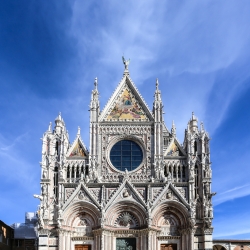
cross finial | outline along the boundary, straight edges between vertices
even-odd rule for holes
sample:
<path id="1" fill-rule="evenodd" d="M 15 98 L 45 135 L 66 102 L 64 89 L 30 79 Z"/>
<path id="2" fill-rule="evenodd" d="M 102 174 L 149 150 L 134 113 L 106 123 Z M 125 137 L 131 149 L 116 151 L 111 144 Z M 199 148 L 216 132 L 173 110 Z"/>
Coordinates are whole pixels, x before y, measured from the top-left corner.
<path id="1" fill-rule="evenodd" d="M 77 135 L 80 135 L 80 126 L 78 126 L 78 130 Z"/>

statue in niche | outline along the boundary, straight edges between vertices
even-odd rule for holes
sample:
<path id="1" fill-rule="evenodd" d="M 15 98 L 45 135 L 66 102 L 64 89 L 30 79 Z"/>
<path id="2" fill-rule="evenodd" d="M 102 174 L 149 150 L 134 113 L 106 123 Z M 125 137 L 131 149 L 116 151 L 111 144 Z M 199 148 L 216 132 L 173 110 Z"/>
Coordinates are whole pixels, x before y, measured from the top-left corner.
<path id="1" fill-rule="evenodd" d="M 80 225 L 81 226 L 87 226 L 87 222 L 86 219 L 81 218 Z"/>
<path id="2" fill-rule="evenodd" d="M 165 176 L 164 171 L 162 168 L 160 171 L 160 178 L 162 182 L 166 182 L 167 178 Z"/>
<path id="3" fill-rule="evenodd" d="M 45 169 L 44 168 L 42 176 L 44 180 L 45 179 L 47 178 L 47 170 Z"/>
<path id="4" fill-rule="evenodd" d="M 36 216 L 37 214 L 39 228 L 43 228 L 44 226 L 43 215 L 44 211 L 43 210 L 43 206 L 41 206 L 39 210 L 38 209 Z"/>
<path id="5" fill-rule="evenodd" d="M 42 184 L 41 188 L 41 192 L 43 196 L 46 194 L 46 184 Z"/>
<path id="6" fill-rule="evenodd" d="M 205 167 L 205 178 L 211 178 L 211 171 L 208 165 Z"/>
<path id="7" fill-rule="evenodd" d="M 83 200 L 85 196 L 83 192 L 80 192 L 78 195 L 78 199 Z"/>
<path id="8" fill-rule="evenodd" d="M 59 172 L 59 176 L 62 180 L 63 178 L 63 170 L 60 170 Z"/>
<path id="9" fill-rule="evenodd" d="M 213 208 L 211 202 L 210 202 L 208 210 L 208 216 L 209 218 L 213 218 Z"/>
<path id="10" fill-rule="evenodd" d="M 130 196 L 130 194 L 128 190 L 126 188 L 123 192 L 123 197 L 126 198 Z"/>
<path id="11" fill-rule="evenodd" d="M 204 205 L 204 217 L 207 218 L 209 214 L 209 209 L 208 204 L 205 200 Z"/>
<path id="12" fill-rule="evenodd" d="M 173 195 L 171 191 L 172 190 L 168 190 L 166 196 L 167 199 L 172 199 Z"/>
<path id="13" fill-rule="evenodd" d="M 210 192 L 209 188 L 210 190 L 209 185 L 209 183 L 206 182 L 204 186 L 204 192 L 207 197 Z"/>

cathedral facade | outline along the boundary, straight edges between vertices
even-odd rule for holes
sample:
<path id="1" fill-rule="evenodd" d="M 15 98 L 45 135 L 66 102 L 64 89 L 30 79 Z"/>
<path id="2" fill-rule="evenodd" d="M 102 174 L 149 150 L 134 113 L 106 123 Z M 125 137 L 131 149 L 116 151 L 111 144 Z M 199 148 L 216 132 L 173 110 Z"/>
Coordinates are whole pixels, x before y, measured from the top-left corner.
<path id="1" fill-rule="evenodd" d="M 157 79 L 152 112 L 149 108 L 130 77 L 128 69 L 128 61 L 124 61 L 125 68 L 122 79 L 104 108 L 100 112 L 98 85 L 97 78 L 95 80 L 90 103 L 90 134 L 89 151 L 81 138 L 79 127 L 74 143 L 70 144 L 67 130 L 61 114 L 56 118 L 54 130 L 51 124 L 43 136 L 41 170 L 41 194 L 34 196 L 40 200 L 40 206 L 37 212 L 38 220 L 39 250 L 145 250 L 186 250 L 201 249 L 212 250 L 212 224 L 213 214 L 211 186 L 211 169 L 209 145 L 209 136 L 202 124 L 198 127 L 198 121 L 193 113 L 185 131 L 184 141 L 181 145 L 176 137 L 176 131 L 174 122 L 170 131 L 166 126 L 163 119 L 163 106 L 161 94 Z"/>

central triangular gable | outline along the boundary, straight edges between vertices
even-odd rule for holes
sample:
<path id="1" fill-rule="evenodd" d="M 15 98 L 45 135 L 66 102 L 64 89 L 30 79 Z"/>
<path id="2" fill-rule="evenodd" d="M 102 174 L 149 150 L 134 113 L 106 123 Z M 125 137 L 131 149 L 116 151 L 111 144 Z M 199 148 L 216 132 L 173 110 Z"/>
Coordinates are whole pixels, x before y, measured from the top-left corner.
<path id="1" fill-rule="evenodd" d="M 120 97 L 116 100 L 115 105 L 109 114 L 105 117 L 109 120 L 115 119 L 120 120 L 128 120 L 135 119 L 148 120 L 146 115 L 142 108 L 131 92 L 128 88 L 125 88 L 122 93 Z"/>
<path id="2" fill-rule="evenodd" d="M 102 113 L 99 120 L 108 121 L 149 121 L 153 120 L 153 117 L 147 106 L 145 102 L 132 82 L 126 75 L 120 83 L 107 104 Z"/>

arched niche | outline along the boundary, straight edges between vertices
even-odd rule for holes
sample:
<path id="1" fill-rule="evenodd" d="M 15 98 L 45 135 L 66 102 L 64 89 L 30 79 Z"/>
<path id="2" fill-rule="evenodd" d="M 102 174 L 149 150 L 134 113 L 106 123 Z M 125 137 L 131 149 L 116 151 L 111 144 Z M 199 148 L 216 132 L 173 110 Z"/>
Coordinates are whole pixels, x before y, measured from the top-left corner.
<path id="1" fill-rule="evenodd" d="M 87 202 L 82 201 L 73 204 L 66 209 L 63 214 L 64 222 L 65 225 L 73 229 L 77 234 L 82 235 L 91 235 L 93 227 L 97 227 L 99 224 L 99 218 L 101 217 L 100 212 L 99 212 L 97 207 L 94 206 L 94 205 Z"/>
<path id="2" fill-rule="evenodd" d="M 189 227 L 188 226 L 188 212 L 186 208 L 177 202 L 173 201 L 168 201 L 161 204 L 155 208 L 152 212 L 152 225 L 157 227 L 161 229 L 161 233 L 159 233 L 163 236 L 167 235 L 172 236 L 179 236 L 180 234 L 180 229 Z"/>

